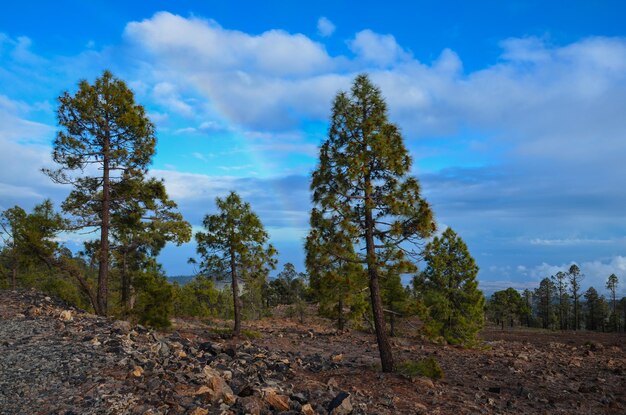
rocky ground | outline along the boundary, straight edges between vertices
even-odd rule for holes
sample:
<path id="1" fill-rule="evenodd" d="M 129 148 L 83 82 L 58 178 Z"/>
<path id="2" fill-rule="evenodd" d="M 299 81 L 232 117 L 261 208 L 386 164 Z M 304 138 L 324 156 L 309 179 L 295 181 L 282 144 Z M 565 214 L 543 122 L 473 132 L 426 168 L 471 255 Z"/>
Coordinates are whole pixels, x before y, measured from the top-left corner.
<path id="1" fill-rule="evenodd" d="M 444 379 L 413 378 L 379 373 L 375 340 L 371 334 L 356 331 L 336 332 L 324 320 L 310 318 L 302 325 L 290 319 L 277 318 L 245 323 L 245 327 L 261 335 L 258 339 L 225 339 L 212 329 L 218 322 L 201 322 L 194 320 L 177 320 L 172 330 L 162 334 L 124 322 L 104 319 L 72 309 L 53 299 L 34 292 L 0 291 L 0 414 L 263 414 L 268 413 L 303 414 L 414 414 L 536 414 L 626 414 L 626 340 L 625 336 L 591 333 L 560 333 L 520 330 L 486 330 L 483 334 L 486 347 L 478 351 L 431 344 L 416 337 L 393 338 L 397 361 L 435 357 L 445 372 Z"/>

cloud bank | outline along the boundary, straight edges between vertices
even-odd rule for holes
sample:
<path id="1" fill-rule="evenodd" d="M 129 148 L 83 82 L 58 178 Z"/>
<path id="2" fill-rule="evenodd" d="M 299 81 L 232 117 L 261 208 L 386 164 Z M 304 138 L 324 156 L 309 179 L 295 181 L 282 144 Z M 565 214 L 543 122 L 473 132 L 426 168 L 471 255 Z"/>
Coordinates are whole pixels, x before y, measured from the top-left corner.
<path id="1" fill-rule="evenodd" d="M 390 118 L 401 127 L 415 160 L 415 170 L 440 222 L 448 224 L 464 236 L 482 268 L 481 275 L 495 282 L 509 278 L 532 281 L 535 275 L 526 271 L 547 264 L 564 264 L 576 259 L 582 264 L 602 264 L 621 271 L 619 259 L 626 248 L 622 235 L 626 234 L 625 194 L 621 189 L 626 178 L 626 116 L 626 38 L 593 37 L 558 46 L 536 37 L 502 39 L 499 59 L 471 72 L 464 69 L 462 56 L 447 48 L 431 61 L 421 60 L 390 33 L 377 33 L 367 28 L 348 37 L 343 53 L 331 55 L 323 42 L 328 36 L 337 36 L 329 19 L 318 20 L 319 39 L 277 29 L 255 34 L 227 28 L 210 19 L 160 12 L 149 18 L 127 24 L 118 44 L 99 49 L 92 48 L 74 57 L 41 57 L 32 51 L 33 42 L 27 38 L 0 37 L 0 83 L 6 95 L 0 96 L 0 160 L 5 167 L 0 174 L 0 205 L 35 199 L 55 191 L 35 170 L 49 163 L 49 142 L 54 132 L 52 117 L 39 114 L 54 95 L 42 100 L 23 100 L 17 91 L 60 91 L 74 85 L 79 78 L 97 74 L 106 63 L 115 62 L 113 69 L 134 88 L 140 100 L 146 103 L 166 140 L 194 136 L 202 148 L 187 150 L 185 157 L 208 165 L 221 160 L 219 176 L 188 170 L 182 161 L 173 169 L 162 165 L 152 173 L 165 178 L 169 191 L 196 225 L 216 196 L 235 189 L 248 198 L 268 223 L 284 236 L 293 230 L 295 244 L 306 225 L 309 202 L 307 173 L 315 166 L 312 161 L 329 117 L 331 101 L 338 90 L 349 88 L 354 75 L 366 71 L 381 88 L 389 106 Z M 255 167 L 247 160 L 232 161 L 236 150 L 265 154 L 270 173 L 254 178 Z M 210 151 L 211 140 L 218 135 L 223 142 L 236 134 L 241 139 L 228 148 Z M 285 158 L 296 153 L 308 157 L 297 166 Z M 608 270 L 590 266 L 589 275 Z"/>

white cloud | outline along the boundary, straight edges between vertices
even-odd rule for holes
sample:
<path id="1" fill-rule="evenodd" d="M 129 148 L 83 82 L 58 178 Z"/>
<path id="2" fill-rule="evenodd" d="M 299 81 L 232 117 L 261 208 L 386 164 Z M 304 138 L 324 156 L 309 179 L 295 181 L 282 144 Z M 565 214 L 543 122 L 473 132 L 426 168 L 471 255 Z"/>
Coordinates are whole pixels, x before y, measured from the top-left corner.
<path id="1" fill-rule="evenodd" d="M 495 63 L 474 71 L 464 71 L 462 57 L 445 48 L 433 62 L 420 61 L 391 35 L 364 30 L 349 41 L 351 52 L 331 57 L 323 44 L 301 34 L 273 30 L 256 35 L 226 28 L 210 20 L 159 13 L 148 19 L 127 24 L 124 45 L 89 51 L 74 57 L 47 60 L 33 54 L 30 39 L 0 35 L 0 51 L 3 59 L 0 80 L 4 95 L 19 96 L 13 91 L 46 89 L 51 96 L 109 65 L 124 79 L 129 79 L 141 100 L 153 105 L 149 116 L 168 130 L 195 134 L 213 131 L 234 131 L 248 140 L 245 147 L 283 156 L 299 151 L 312 157 L 318 152 L 311 137 L 290 138 L 280 134 L 298 131 L 305 122 L 327 122 L 333 97 L 339 89 L 348 89 L 355 73 L 368 72 L 381 89 L 389 105 L 391 119 L 401 127 L 416 158 L 444 161 L 418 168 L 438 218 L 449 224 L 496 261 L 504 249 L 530 249 L 538 255 L 545 252 L 547 264 L 565 263 L 564 251 L 578 250 L 582 262 L 604 257 L 602 249 L 615 253 L 623 243 L 618 240 L 626 215 L 621 210 L 626 198 L 620 190 L 626 178 L 626 116 L 626 38 L 586 38 L 563 46 L 530 37 L 503 40 L 501 57 Z M 9 191 L 29 199 L 45 193 L 47 178 L 26 172 L 49 162 L 49 148 L 22 145 L 26 143 L 40 144 L 52 137 L 53 129 L 31 116 L 34 111 L 51 111 L 0 96 L 0 124 L 3 200 Z M 198 211 L 218 193 L 238 187 L 275 212 L 274 221 L 285 211 L 305 213 L 308 208 L 307 184 L 302 185 L 298 210 L 272 204 L 242 180 L 227 177 L 213 178 L 166 171 L 170 193 Z M 465 164 L 478 167 L 450 173 L 440 167 Z M 187 118 L 181 126 L 177 114 Z M 523 272 L 511 267 L 510 274 Z M 549 256 L 561 249 L 559 257 Z M 286 200 L 293 195 L 283 191 Z M 488 164 L 498 159 L 498 166 Z"/>
<path id="2" fill-rule="evenodd" d="M 151 175 L 158 178 L 163 178 L 169 195 L 172 199 L 184 202 L 188 200 L 201 200 L 212 199 L 217 195 L 228 192 L 231 188 L 236 179 L 232 177 L 222 176 L 216 177 L 199 174 L 186 173 L 169 170 L 163 170 L 155 169 L 150 171 Z"/>
<path id="3" fill-rule="evenodd" d="M 589 261 L 578 263 L 574 261 L 558 265 L 543 263 L 530 269 L 524 274 L 532 278 L 535 282 L 535 288 L 540 280 L 555 275 L 558 271 L 567 272 L 572 264 L 577 264 L 583 275 L 583 279 L 581 285 L 584 291 L 591 286 L 597 289 L 600 294 L 607 294 L 606 285 L 607 278 L 612 274 L 616 274 L 620 281 L 618 288 L 619 295 L 626 295 L 626 256 L 619 255 L 603 261 L 599 260 Z"/>
<path id="4" fill-rule="evenodd" d="M 303 120 L 327 120 L 333 95 L 340 89 L 348 89 L 355 72 L 369 72 L 375 83 L 379 84 L 389 104 L 392 119 L 400 125 L 408 137 L 427 135 L 450 136 L 468 128 L 482 135 L 482 148 L 489 152 L 497 142 L 510 147 L 521 157 L 557 158 L 575 161 L 614 156 L 616 147 L 626 151 L 622 110 L 626 104 L 626 40 L 617 38 L 589 38 L 564 46 L 553 46 L 538 38 L 507 39 L 501 43 L 503 49 L 500 62 L 480 70 L 464 74 L 461 58 L 448 48 L 431 64 L 420 63 L 390 35 L 379 34 L 367 29 L 358 33 L 348 44 L 357 57 L 330 56 L 322 45 L 302 35 L 275 30 L 256 35 L 223 28 L 213 21 L 196 18 L 185 18 L 163 12 L 143 21 L 128 23 L 124 35 L 151 71 L 145 78 L 154 78 L 155 82 L 195 91 L 205 101 L 195 103 L 183 101 L 182 110 L 202 114 L 208 105 L 229 125 L 245 129 L 273 131 L 297 128 Z"/>
<path id="5" fill-rule="evenodd" d="M 549 239 L 535 238 L 530 240 L 530 245 L 556 246 L 586 245 L 593 244 L 607 244 L 615 242 L 610 239 L 596 239 L 578 238 L 556 239 Z"/>
<path id="6" fill-rule="evenodd" d="M 32 121 L 27 118 L 29 113 L 33 111 L 33 107 L 23 102 L 12 100 L 4 95 L 0 95 L 0 139 L 13 141 L 26 142 L 35 142 L 39 143 L 50 138 L 54 131 L 52 127 L 38 122 Z M 34 104 L 40 106 L 44 104 Z"/>
<path id="7" fill-rule="evenodd" d="M 152 93 L 155 100 L 162 105 L 163 105 L 171 111 L 191 118 L 194 115 L 194 111 L 192 107 L 181 99 L 176 85 L 168 82 L 159 82 L 154 87 Z"/>
<path id="8" fill-rule="evenodd" d="M 194 106 L 196 116 L 206 112 L 208 106 L 235 127 L 271 130 L 295 127 L 299 125 L 303 117 L 326 118 L 331 99 L 337 89 L 348 85 L 349 79 L 333 73 L 338 63 L 326 53 L 325 47 L 301 34 L 292 34 L 279 30 L 273 30 L 256 35 L 225 29 L 213 21 L 196 18 L 185 18 L 163 12 L 140 22 L 130 22 L 125 29 L 125 37 L 140 59 L 149 64 L 144 66 L 145 78 L 155 82 L 182 86 L 199 94 L 206 100 Z"/>
<path id="9" fill-rule="evenodd" d="M 317 26 L 318 33 L 323 37 L 327 37 L 331 36 L 334 32 L 336 28 L 334 24 L 327 18 L 322 16 L 318 19 Z"/>
<path id="10" fill-rule="evenodd" d="M 258 70 L 277 75 L 296 75 L 307 74 L 329 66 L 330 60 L 322 45 L 313 41 L 301 34 L 290 34 L 281 30 L 271 30 L 255 36 L 242 32 L 222 28 L 214 21 L 193 17 L 188 19 L 165 12 L 156 13 L 151 19 L 129 23 L 125 30 L 125 36 L 132 41 L 148 47 L 151 53 L 158 54 L 170 60 L 170 64 L 175 64 L 181 67 L 191 64 L 209 70 L 222 70 L 226 68 L 236 71 L 251 66 Z"/>
<path id="11" fill-rule="evenodd" d="M 247 164 L 243 165 L 236 165 L 218 166 L 219 169 L 227 172 L 236 171 L 244 171 L 242 170 L 248 171 L 252 170 L 256 165 L 252 164 Z M 252 171 L 248 174 L 254 175 L 256 174 Z"/>
<path id="12" fill-rule="evenodd" d="M 357 33 L 353 40 L 349 42 L 350 49 L 356 54 L 358 58 L 375 65 L 384 67 L 410 60 L 412 55 L 403 49 L 396 41 L 393 35 L 387 34 L 379 34 L 367 29 Z"/>

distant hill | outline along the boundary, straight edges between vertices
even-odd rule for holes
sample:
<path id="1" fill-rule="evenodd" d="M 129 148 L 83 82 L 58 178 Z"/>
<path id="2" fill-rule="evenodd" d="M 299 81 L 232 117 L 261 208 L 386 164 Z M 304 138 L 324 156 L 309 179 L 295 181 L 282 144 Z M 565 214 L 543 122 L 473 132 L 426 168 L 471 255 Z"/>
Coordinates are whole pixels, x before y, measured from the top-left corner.
<path id="1" fill-rule="evenodd" d="M 178 276 L 173 276 L 167 277 L 167 278 L 170 283 L 176 283 L 182 286 L 188 283 L 193 280 L 195 276 L 191 275 L 180 275 Z"/>
<path id="2" fill-rule="evenodd" d="M 171 276 L 167 278 L 170 283 L 176 283 L 181 286 L 185 285 L 193 280 L 196 277 L 193 275 L 181 275 L 177 276 Z M 219 281 L 213 280 L 215 288 L 219 290 L 223 290 L 227 285 L 230 287 L 230 281 L 228 280 L 223 281 Z M 245 286 L 245 282 L 239 281 L 241 291 Z"/>

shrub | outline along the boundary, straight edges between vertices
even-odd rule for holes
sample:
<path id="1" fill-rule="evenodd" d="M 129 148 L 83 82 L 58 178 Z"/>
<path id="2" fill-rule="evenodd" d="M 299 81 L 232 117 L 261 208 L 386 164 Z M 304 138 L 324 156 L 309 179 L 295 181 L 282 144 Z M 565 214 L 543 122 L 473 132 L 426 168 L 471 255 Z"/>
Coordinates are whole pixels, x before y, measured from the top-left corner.
<path id="1" fill-rule="evenodd" d="M 411 378 L 419 376 L 426 377 L 433 379 L 439 379 L 443 378 L 444 374 L 443 370 L 435 358 L 431 357 L 417 361 L 408 360 L 397 365 L 397 372 L 406 377 Z"/>

